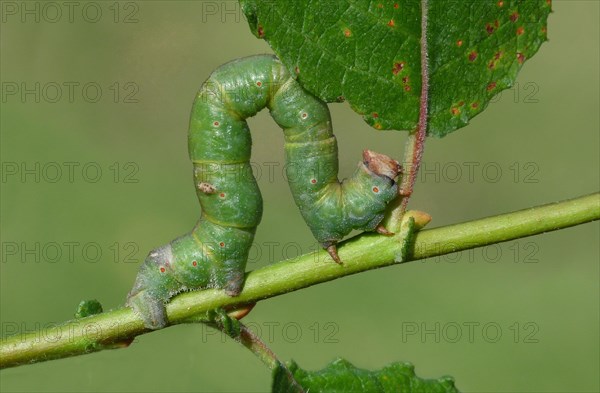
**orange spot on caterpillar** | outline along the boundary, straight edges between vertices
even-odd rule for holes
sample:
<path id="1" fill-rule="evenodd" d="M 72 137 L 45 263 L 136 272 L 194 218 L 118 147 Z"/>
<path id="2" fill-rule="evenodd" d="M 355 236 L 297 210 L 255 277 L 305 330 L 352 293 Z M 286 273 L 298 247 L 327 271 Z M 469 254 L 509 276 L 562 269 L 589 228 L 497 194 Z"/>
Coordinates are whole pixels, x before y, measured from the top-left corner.
<path id="1" fill-rule="evenodd" d="M 471 62 L 473 62 L 477 59 L 478 55 L 477 52 L 473 51 L 471 52 L 470 52 L 468 56 L 468 60 Z"/>
<path id="2" fill-rule="evenodd" d="M 516 56 L 519 63 L 522 64 L 524 63 L 525 59 L 525 55 L 523 53 L 519 52 L 517 52 Z"/>
<path id="3" fill-rule="evenodd" d="M 496 88 L 496 82 L 493 82 L 489 83 L 486 89 L 488 90 L 486 91 L 490 91 Z"/>
<path id="4" fill-rule="evenodd" d="M 523 26 L 519 26 L 521 27 L 517 28 L 516 33 L 518 35 L 522 35 L 524 32 L 525 31 Z"/>
<path id="5" fill-rule="evenodd" d="M 160 270 L 161 273 L 163 273 L 167 270 L 165 268 L 161 266 L 159 270 Z"/>
<path id="6" fill-rule="evenodd" d="M 261 81 L 257 81 L 256 84 L 259 88 L 260 87 L 262 86 L 262 82 Z"/>
<path id="7" fill-rule="evenodd" d="M 375 193 L 379 193 L 379 191 L 380 191 L 378 187 L 374 186 L 372 189 L 373 192 Z"/>
<path id="8" fill-rule="evenodd" d="M 258 25 L 257 32 L 257 34 L 259 38 L 263 38 L 264 36 L 264 29 L 262 25 Z"/>
<path id="9" fill-rule="evenodd" d="M 510 19 L 513 23 L 517 21 L 519 19 L 519 15 L 518 12 L 514 11 L 516 12 L 514 12 L 510 15 Z"/>
<path id="10" fill-rule="evenodd" d="M 348 38 L 349 37 L 353 34 L 352 33 L 350 29 L 346 28 L 344 31 L 344 36 Z"/>
<path id="11" fill-rule="evenodd" d="M 395 62 L 393 66 L 392 72 L 394 75 L 398 75 L 404 68 L 405 66 L 405 62 Z"/>
<path id="12" fill-rule="evenodd" d="M 477 109 L 479 107 L 479 103 L 478 102 L 474 102 L 471 104 L 471 108 L 473 109 Z"/>
<path id="13" fill-rule="evenodd" d="M 220 247 L 224 247 L 225 245 L 225 243 L 223 242 L 221 242 L 219 243 Z"/>
<path id="14" fill-rule="evenodd" d="M 317 182 L 317 180 L 313 178 L 314 179 L 312 179 L 309 181 L 313 184 L 316 184 Z"/>
<path id="15" fill-rule="evenodd" d="M 197 262 L 195 259 L 193 262 L 192 260 L 192 264 L 195 268 L 197 266 Z"/>
<path id="16" fill-rule="evenodd" d="M 457 40 L 456 44 L 459 48 L 460 47 L 463 45 L 463 40 L 459 40 L 461 39 Z"/>
<path id="17" fill-rule="evenodd" d="M 215 126 L 219 126 L 221 124 L 217 121 L 216 121 L 212 124 Z"/>
<path id="18" fill-rule="evenodd" d="M 394 27 L 395 25 L 395 23 L 393 19 L 392 19 L 386 24 L 390 27 Z"/>

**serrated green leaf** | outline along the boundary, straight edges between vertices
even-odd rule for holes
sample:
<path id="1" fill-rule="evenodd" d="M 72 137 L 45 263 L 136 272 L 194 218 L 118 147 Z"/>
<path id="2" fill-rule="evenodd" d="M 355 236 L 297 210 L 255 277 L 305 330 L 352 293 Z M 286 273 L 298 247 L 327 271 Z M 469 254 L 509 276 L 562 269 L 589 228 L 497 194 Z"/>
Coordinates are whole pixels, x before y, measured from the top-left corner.
<path id="1" fill-rule="evenodd" d="M 102 306 L 100 302 L 94 299 L 92 300 L 84 300 L 79 303 L 77 310 L 75 314 L 75 318 L 81 318 L 86 317 L 92 315 L 99 314 L 103 312 Z"/>
<path id="2" fill-rule="evenodd" d="M 412 364 L 404 362 L 393 363 L 376 372 L 357 368 L 344 359 L 337 359 L 326 366 L 323 370 L 315 371 L 306 371 L 302 369 L 292 360 L 288 366 L 295 379 L 302 387 L 304 391 L 313 393 L 320 392 L 339 392 L 384 393 L 388 392 L 433 393 L 445 393 L 458 392 L 451 377 L 441 377 L 437 379 L 423 379 L 416 376 Z M 272 392 L 294 393 L 299 391 L 292 382 L 284 369 L 281 367 L 273 372 Z"/>
<path id="3" fill-rule="evenodd" d="M 413 130 L 417 126 L 421 88 L 421 0 L 383 1 L 351 0 L 299 0 L 292 3 L 285 0 L 240 0 L 253 34 L 266 40 L 291 72 L 297 72 L 300 83 L 308 90 L 328 102 L 347 100 L 355 111 L 363 116 L 366 122 L 377 129 Z M 473 1 L 429 0 L 428 5 L 429 111 L 428 135 L 443 136 L 466 125 L 470 119 L 482 111 L 496 94 L 512 85 L 521 66 L 536 53 L 542 43 L 547 40 L 546 24 L 551 8 L 550 0 L 477 0 Z"/>

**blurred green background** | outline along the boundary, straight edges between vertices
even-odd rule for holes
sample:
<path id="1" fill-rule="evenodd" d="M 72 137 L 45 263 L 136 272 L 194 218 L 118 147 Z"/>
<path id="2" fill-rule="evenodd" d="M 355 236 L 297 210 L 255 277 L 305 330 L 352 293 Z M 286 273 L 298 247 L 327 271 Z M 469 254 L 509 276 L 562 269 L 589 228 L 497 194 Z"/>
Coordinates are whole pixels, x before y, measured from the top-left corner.
<path id="1" fill-rule="evenodd" d="M 189 113 L 196 90 L 214 68 L 237 57 L 270 52 L 268 45 L 251 34 L 236 2 L 162 1 L 76 3 L 71 17 L 64 3 L 6 2 L 2 3 L 1 48 L 1 162 L 1 316 L 2 336 L 38 329 L 71 318 L 80 299 L 97 298 L 107 310 L 121 306 L 147 251 L 191 229 L 198 215 L 186 140 Z M 364 368 L 379 368 L 397 359 L 413 362 L 420 377 L 453 376 L 464 392 L 599 392 L 599 223 L 592 224 L 440 258 L 373 271 L 264 301 L 245 319 L 283 360 L 295 359 L 303 368 L 318 369 L 339 355 Z M 555 1 L 548 25 L 550 39 L 525 66 L 514 89 L 503 92 L 488 109 L 465 128 L 443 139 L 428 140 L 421 177 L 410 205 L 433 215 L 432 227 L 478 218 L 593 192 L 599 189 L 599 2 L 587 1 Z M 250 352 L 202 326 L 180 326 L 140 337 L 128 348 L 1 371 L 0 388 L 3 392 L 60 392 L 268 391 L 270 374 Z M 314 242 L 294 204 L 283 175 L 283 135 L 265 111 L 250 121 L 254 142 L 253 156 L 265 202 L 265 213 L 248 266 L 249 270 L 312 250 Z M 399 157 L 407 134 L 372 130 L 343 103 L 330 106 L 341 153 L 341 176 L 351 175 L 363 147 Z"/>

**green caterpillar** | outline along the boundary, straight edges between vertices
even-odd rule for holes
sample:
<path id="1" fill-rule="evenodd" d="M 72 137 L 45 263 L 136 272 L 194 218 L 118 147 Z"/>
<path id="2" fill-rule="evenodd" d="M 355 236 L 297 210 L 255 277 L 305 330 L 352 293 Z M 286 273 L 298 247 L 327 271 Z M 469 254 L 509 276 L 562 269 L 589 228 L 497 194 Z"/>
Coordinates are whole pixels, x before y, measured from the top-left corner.
<path id="1" fill-rule="evenodd" d="M 396 178 L 400 172 L 400 165 L 391 158 L 366 150 L 353 176 L 342 183 L 338 181 L 337 143 L 332 131 L 329 111 L 326 104 L 303 89 L 290 75 L 283 64 L 275 56 L 259 55 L 230 62 L 217 69 L 203 85 L 194 102 L 189 127 L 189 154 L 194 166 L 194 178 L 201 209 L 200 219 L 192 231 L 151 252 L 141 267 L 126 303 L 142 316 L 148 329 L 157 329 L 166 325 L 165 303 L 178 292 L 204 288 L 223 288 L 229 296 L 237 296 L 242 289 L 246 262 L 256 229 L 262 217 L 262 196 L 250 168 L 251 138 L 246 119 L 266 107 L 284 132 L 286 165 L 289 184 L 296 203 L 315 237 L 339 264 L 336 244 L 353 229 L 373 231 L 390 234 L 380 225 L 386 206 L 398 193 Z"/>

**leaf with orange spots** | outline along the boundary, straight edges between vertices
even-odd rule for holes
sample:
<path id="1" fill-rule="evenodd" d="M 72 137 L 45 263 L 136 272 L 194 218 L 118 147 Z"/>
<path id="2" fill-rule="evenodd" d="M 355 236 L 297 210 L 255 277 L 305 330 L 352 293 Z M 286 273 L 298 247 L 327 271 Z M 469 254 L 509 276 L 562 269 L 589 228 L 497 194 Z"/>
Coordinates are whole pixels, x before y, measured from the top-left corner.
<path id="1" fill-rule="evenodd" d="M 451 377 L 443 377 L 436 379 L 423 379 L 416 376 L 412 364 L 398 362 L 387 365 L 382 370 L 372 371 L 358 368 L 346 360 L 339 358 L 327 365 L 324 369 L 317 371 L 308 371 L 301 369 L 293 360 L 289 365 L 289 370 L 296 381 L 291 381 L 286 370 L 282 367 L 276 368 L 273 373 L 272 392 L 282 392 L 289 393 L 301 391 L 296 384 L 300 384 L 305 392 L 365 392 L 369 393 L 404 392 L 439 393 L 454 393 L 458 392 Z"/>
<path id="2" fill-rule="evenodd" d="M 295 72 L 304 88 L 328 102 L 345 100 L 375 129 L 413 130 L 417 126 L 421 88 L 421 0 L 384 1 L 348 0 L 298 0 L 291 3 L 285 0 L 240 0 L 251 29 L 258 37 L 266 40 L 291 72 Z M 501 91 L 512 86 L 522 65 L 537 52 L 546 38 L 546 24 L 551 8 L 550 0 L 479 0 L 473 1 L 429 0 L 427 37 L 429 65 L 429 135 L 442 136 L 466 125 L 470 119 L 485 109 L 490 100 Z"/>

